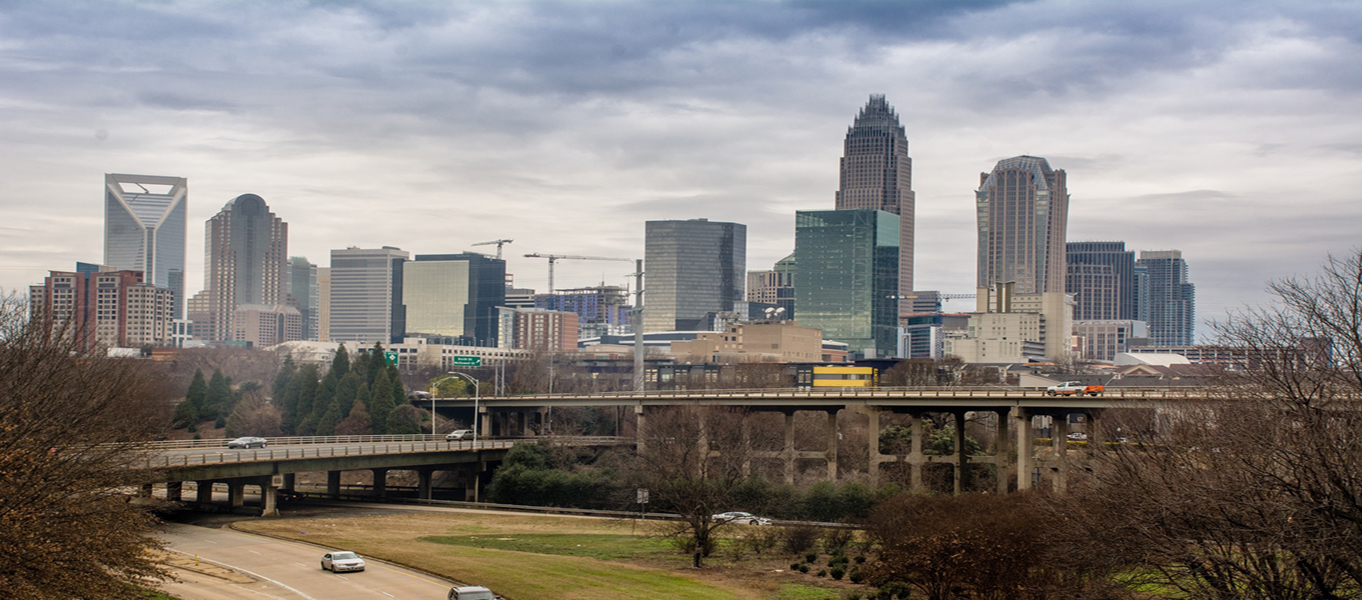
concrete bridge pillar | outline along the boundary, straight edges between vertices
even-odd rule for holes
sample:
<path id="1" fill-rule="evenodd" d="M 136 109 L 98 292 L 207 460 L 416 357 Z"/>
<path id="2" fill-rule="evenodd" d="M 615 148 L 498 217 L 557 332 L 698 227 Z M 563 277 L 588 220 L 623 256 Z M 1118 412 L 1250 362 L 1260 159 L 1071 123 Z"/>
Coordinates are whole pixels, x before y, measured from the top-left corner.
<path id="1" fill-rule="evenodd" d="M 752 457 L 750 429 L 750 420 L 751 412 L 742 414 L 740 426 L 740 441 L 744 454 L 741 466 L 741 473 L 743 477 L 751 476 Z"/>
<path id="2" fill-rule="evenodd" d="M 232 480 L 228 482 L 228 504 L 231 509 L 241 508 L 244 504 L 244 494 L 245 482 L 238 480 Z"/>
<path id="3" fill-rule="evenodd" d="M 1001 494 L 1009 492 L 1009 475 L 1015 466 L 1010 447 L 1011 436 L 1009 431 L 1010 421 L 1007 409 L 995 411 L 997 427 L 995 434 L 994 445 L 995 449 L 994 460 L 996 471 L 996 492 Z"/>
<path id="4" fill-rule="evenodd" d="M 279 517 L 279 512 L 277 506 L 277 489 L 270 477 L 260 484 L 262 503 L 262 517 Z"/>
<path id="5" fill-rule="evenodd" d="M 340 495 L 341 475 L 342 471 L 327 471 L 327 496 L 332 499 L 338 499 Z"/>
<path id="6" fill-rule="evenodd" d="M 417 469 L 418 479 L 418 498 L 426 500 L 431 499 L 432 487 L 432 480 L 433 470 L 429 469 Z"/>
<path id="7" fill-rule="evenodd" d="M 642 404 L 634 406 L 636 418 L 636 441 L 635 439 L 636 452 L 641 453 L 645 450 L 646 425 L 645 408 Z"/>
<path id="8" fill-rule="evenodd" d="M 867 436 L 868 448 L 868 455 L 867 472 L 871 488 L 875 489 L 879 487 L 879 471 L 880 461 L 882 456 L 879 451 L 880 425 L 880 411 L 874 408 L 867 408 L 865 412 L 868 418 Z"/>
<path id="9" fill-rule="evenodd" d="M 1016 431 L 1016 481 L 1018 492 L 1031 489 L 1032 474 L 1034 467 L 1034 459 L 1032 416 L 1024 407 L 1013 407 L 1011 411 L 1011 419 L 1015 425 Z"/>
<path id="10" fill-rule="evenodd" d="M 386 481 L 388 469 L 384 468 L 371 469 L 372 477 L 372 484 L 373 494 L 377 497 L 382 498 L 386 496 Z"/>
<path id="11" fill-rule="evenodd" d="M 295 490 L 296 488 L 296 475 L 293 473 L 287 473 L 283 475 L 283 484 L 282 489 Z"/>
<path id="12" fill-rule="evenodd" d="M 213 481 L 196 481 L 196 502 L 200 504 L 211 504 L 213 500 Z"/>
<path id="13" fill-rule="evenodd" d="M 182 482 L 176 481 L 166 483 L 166 497 L 167 501 L 178 502 L 182 500 Z"/>
<path id="14" fill-rule="evenodd" d="M 962 492 L 964 473 L 969 461 L 969 452 L 965 445 L 965 429 L 966 411 L 957 410 L 952 413 L 954 418 L 955 426 L 954 443 L 955 461 L 953 472 L 953 493 L 959 496 Z"/>
<path id="15" fill-rule="evenodd" d="M 827 412 L 826 431 L 827 439 L 825 455 L 827 464 L 829 481 L 836 482 L 838 478 L 838 410 L 834 409 Z"/>
<path id="16" fill-rule="evenodd" d="M 480 408 L 481 413 L 478 417 L 479 424 L 478 427 L 478 436 L 484 438 L 492 436 L 493 420 L 493 415 L 485 405 Z"/>
<path id="17" fill-rule="evenodd" d="M 1069 431 L 1067 414 L 1058 414 L 1053 416 L 1052 433 L 1052 445 L 1054 457 L 1051 469 L 1053 477 L 1053 489 L 1057 492 L 1063 492 L 1067 487 L 1067 458 L 1068 442 L 1067 438 Z"/>
<path id="18" fill-rule="evenodd" d="M 139 490 L 137 496 L 144 498 L 150 498 L 153 494 L 154 484 L 149 483 L 147 484 L 143 484 Z"/>
<path id="19" fill-rule="evenodd" d="M 794 485 L 796 458 L 794 431 L 794 412 L 792 411 L 784 414 L 785 419 L 784 432 L 784 445 L 782 451 L 785 464 L 784 467 L 784 477 L 786 485 Z"/>
<path id="20" fill-rule="evenodd" d="M 908 459 L 910 467 L 910 491 L 920 491 L 924 490 L 923 481 L 923 464 L 925 460 L 922 450 L 923 444 L 923 437 L 922 414 L 910 414 L 910 427 L 911 435 L 910 446 L 911 450 Z"/>
<path id="21" fill-rule="evenodd" d="M 537 434 L 540 436 L 545 436 L 549 435 L 549 407 L 544 407 L 537 409 L 536 413 L 537 423 L 538 421 Z"/>

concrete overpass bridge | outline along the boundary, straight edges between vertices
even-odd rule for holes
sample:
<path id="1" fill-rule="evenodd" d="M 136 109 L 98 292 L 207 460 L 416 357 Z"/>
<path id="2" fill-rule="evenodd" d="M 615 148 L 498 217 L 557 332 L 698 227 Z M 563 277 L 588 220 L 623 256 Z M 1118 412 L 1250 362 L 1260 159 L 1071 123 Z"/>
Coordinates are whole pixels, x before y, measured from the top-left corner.
<path id="1" fill-rule="evenodd" d="M 998 470 L 997 492 L 1029 489 L 1042 473 L 1060 490 L 1066 483 L 1070 446 L 1067 441 L 1069 415 L 1082 415 L 1089 426 L 1087 448 L 1098 448 L 1104 443 L 1098 423 L 1104 410 L 1120 408 L 1168 408 L 1192 402 L 1224 398 L 1213 388 L 1193 387 L 1112 388 L 1097 396 L 1049 396 L 1044 390 L 996 386 L 992 387 L 826 388 L 659 391 L 529 395 L 480 398 L 437 398 L 414 401 L 446 414 L 459 413 L 470 418 L 476 409 L 480 436 L 539 435 L 544 431 L 549 409 L 556 407 L 616 407 L 632 410 L 639 431 L 645 426 L 649 412 L 668 406 L 713 406 L 746 409 L 748 420 L 753 413 L 771 412 L 784 415 L 784 445 L 779 451 L 756 452 L 756 458 L 781 461 L 786 483 L 793 483 L 798 461 L 821 460 L 826 464 L 828 481 L 838 479 L 839 416 L 848 410 L 868 416 L 868 473 L 872 485 L 878 485 L 884 464 L 907 464 L 910 488 L 922 488 L 924 464 L 950 464 L 957 493 L 967 464 L 994 464 Z M 922 453 L 923 417 L 935 413 L 953 414 L 956 423 L 964 423 L 967 414 L 994 413 L 997 417 L 992 455 L 970 456 L 959 451 L 964 446 L 964 427 L 956 427 L 955 454 L 929 455 Z M 912 435 L 908 454 L 881 455 L 878 440 L 885 415 L 906 415 Z M 805 410 L 824 414 L 826 441 L 821 449 L 799 449 L 795 443 L 794 414 Z M 1035 452 L 1035 420 L 1047 416 L 1053 423 L 1050 449 L 1043 453 Z"/>
<path id="2" fill-rule="evenodd" d="M 511 447 L 534 439 L 511 439 L 447 441 L 442 436 L 422 435 L 395 436 L 320 436 L 270 438 L 266 447 L 254 449 L 227 449 L 225 440 L 203 440 L 151 443 L 146 446 L 145 468 L 156 483 L 164 483 L 167 500 L 183 501 L 183 482 L 195 482 L 197 491 L 194 503 L 212 505 L 214 483 L 225 483 L 228 491 L 227 508 L 242 508 L 246 486 L 259 486 L 264 516 L 276 515 L 277 491 L 294 489 L 296 473 L 327 472 L 327 496 L 336 497 L 340 494 L 342 471 L 371 471 L 373 495 L 385 496 L 388 471 L 415 471 L 418 479 L 418 496 L 429 500 L 437 472 L 445 474 L 445 482 L 463 488 L 466 500 L 476 500 L 494 465 L 501 462 Z M 563 437 L 558 443 L 586 446 L 610 446 L 633 441 L 603 437 Z M 150 496 L 154 483 L 145 483 L 142 494 Z"/>

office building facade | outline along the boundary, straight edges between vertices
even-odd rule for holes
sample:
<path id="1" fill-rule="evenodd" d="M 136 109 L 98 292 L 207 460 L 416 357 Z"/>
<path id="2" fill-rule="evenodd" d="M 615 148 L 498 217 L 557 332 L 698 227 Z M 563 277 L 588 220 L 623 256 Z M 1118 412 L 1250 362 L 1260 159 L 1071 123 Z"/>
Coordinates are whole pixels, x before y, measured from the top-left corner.
<path id="1" fill-rule="evenodd" d="M 1053 170 L 1043 157 L 1019 156 L 999 161 L 990 173 L 981 173 L 981 186 L 976 192 L 977 225 L 978 229 L 977 288 L 990 288 L 999 283 L 1015 283 L 1016 294 L 1064 293 L 1066 280 L 1066 236 L 1068 201 L 1066 174 L 1063 170 Z"/>
<path id="2" fill-rule="evenodd" d="M 1067 273 L 1065 291 L 1075 298 L 1075 320 L 1133 320 L 1135 316 L 1136 293 L 1134 274 L 1134 252 L 1126 250 L 1124 242 L 1069 242 L 1066 246 Z"/>
<path id="3" fill-rule="evenodd" d="M 895 295 L 910 296 L 913 288 L 915 195 L 912 189 L 912 167 L 905 130 L 895 112 L 882 94 L 872 94 L 849 128 L 844 143 L 844 152 L 840 162 L 839 189 L 836 194 L 835 208 L 839 210 L 879 210 L 899 216 L 899 287 Z"/>
<path id="4" fill-rule="evenodd" d="M 176 318 L 182 318 L 186 301 L 184 283 L 187 225 L 187 178 L 176 177 L 118 174 L 105 174 L 105 191 L 104 264 L 120 270 L 142 271 L 145 283 L 172 290 L 174 297 L 172 311 Z"/>
<path id="5" fill-rule="evenodd" d="M 796 261 L 798 270 L 794 283 L 800 324 L 823 330 L 823 339 L 846 343 L 853 355 L 862 358 L 882 358 L 895 356 L 897 352 L 899 241 L 898 216 L 886 211 L 864 210 L 802 211 L 796 213 Z"/>
<path id="6" fill-rule="evenodd" d="M 781 309 L 780 319 L 791 320 L 795 318 L 795 258 L 792 254 L 777 262 L 772 270 L 764 271 L 749 271 L 747 277 L 747 300 L 751 303 L 757 303 Z"/>
<path id="7" fill-rule="evenodd" d="M 288 283 L 288 296 L 291 300 L 292 305 L 298 309 L 302 322 L 302 340 L 318 341 L 318 313 L 320 302 L 320 289 L 318 283 L 318 267 L 304 257 L 297 256 L 289 258 Z"/>
<path id="8" fill-rule="evenodd" d="M 139 348 L 147 346 L 171 346 L 174 342 L 174 291 L 145 283 L 142 272 L 127 270 L 106 270 L 93 272 L 73 272 L 52 271 L 41 285 L 29 286 L 30 314 L 33 320 L 49 320 L 54 331 L 74 340 L 82 350 L 95 350 L 99 348 Z"/>
<path id="9" fill-rule="evenodd" d="M 442 340 L 468 346 L 497 346 L 497 307 L 505 303 L 505 261 L 475 253 L 435 255 L 418 255 L 403 267 L 403 301 L 406 306 L 406 337 L 423 337 Z"/>
<path id="10" fill-rule="evenodd" d="M 359 342 L 366 345 L 377 343 L 388 344 L 403 337 L 406 328 L 405 309 L 403 301 L 403 283 L 404 265 L 410 254 L 395 247 L 385 247 L 377 249 L 352 248 L 331 250 L 328 340 L 336 342 Z"/>
<path id="11" fill-rule="evenodd" d="M 645 309 L 643 313 L 644 331 L 702 330 L 713 313 L 734 311 L 734 303 L 743 300 L 746 250 L 746 225 L 695 219 L 693 220 L 647 221 L 645 232 Z"/>
<path id="12" fill-rule="evenodd" d="M 208 293 L 209 315 L 208 339 L 214 341 L 235 341 L 233 319 L 238 305 L 284 305 L 288 299 L 289 273 L 287 224 L 270 211 L 263 198 L 254 194 L 243 194 L 230 201 L 206 223 L 205 250 L 205 289 Z"/>
<path id="13" fill-rule="evenodd" d="M 1151 345 L 1158 347 L 1167 346 L 1189 346 L 1195 344 L 1195 285 L 1189 282 L 1188 266 L 1179 250 L 1164 251 L 1141 251 L 1135 265 L 1137 285 L 1137 319 L 1147 323 Z"/>

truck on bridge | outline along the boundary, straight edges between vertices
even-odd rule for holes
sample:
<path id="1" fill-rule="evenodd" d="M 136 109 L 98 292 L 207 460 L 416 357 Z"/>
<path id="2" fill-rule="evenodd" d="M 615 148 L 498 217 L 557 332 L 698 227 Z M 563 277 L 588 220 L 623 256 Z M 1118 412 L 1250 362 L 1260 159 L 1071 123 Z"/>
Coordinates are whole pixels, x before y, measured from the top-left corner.
<path id="1" fill-rule="evenodd" d="M 1086 385 L 1081 382 L 1075 381 L 1068 381 L 1055 385 L 1046 388 L 1046 394 L 1052 396 L 1086 395 L 1093 396 L 1100 396 L 1104 391 L 1104 386 L 1100 385 Z"/>

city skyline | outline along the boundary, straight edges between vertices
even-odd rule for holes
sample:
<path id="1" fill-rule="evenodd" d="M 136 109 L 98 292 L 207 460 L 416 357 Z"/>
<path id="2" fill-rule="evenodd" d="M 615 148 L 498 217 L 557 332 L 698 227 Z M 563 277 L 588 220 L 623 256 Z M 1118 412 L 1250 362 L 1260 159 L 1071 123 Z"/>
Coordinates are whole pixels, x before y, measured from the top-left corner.
<path id="1" fill-rule="evenodd" d="M 516 239 L 506 255 L 517 286 L 545 290 L 547 268 L 522 254 L 536 252 L 637 258 L 643 254 L 642 222 L 702 218 L 748 225 L 748 269 L 766 269 L 793 250 L 794 211 L 824 209 L 835 190 L 847 119 L 873 93 L 890 97 L 911 140 L 916 197 L 915 287 L 956 293 L 973 291 L 973 195 L 978 173 L 1008 155 L 1039 155 L 1072 175 L 1068 241 L 1123 240 L 1131 250 L 1180 250 L 1194 269 L 1199 316 L 1215 319 L 1230 308 L 1263 301 L 1266 279 L 1312 274 L 1325 254 L 1356 247 L 1362 204 L 1357 202 L 1361 86 L 1349 59 L 1359 53 L 1362 9 L 1350 3 L 1255 3 L 1242 6 L 1040 3 L 780 4 L 392 6 L 259 6 L 233 14 L 180 4 L 14 5 L 0 19 L 4 111 L 0 123 L 8 187 L 0 207 L 6 242 L 0 249 L 0 287 L 19 292 L 77 261 L 99 262 L 102 225 L 94 188 L 106 172 L 186 176 L 194 190 L 186 221 L 203 223 L 223 203 L 248 191 L 261 194 L 291 227 L 290 253 L 323 265 L 331 248 L 393 246 L 419 253 L 452 253 L 496 237 Z M 559 263 L 560 287 L 625 283 L 625 263 Z M 202 241 L 190 234 L 184 278 L 202 279 Z M 125 32 L 158 30 L 152 38 Z"/>

